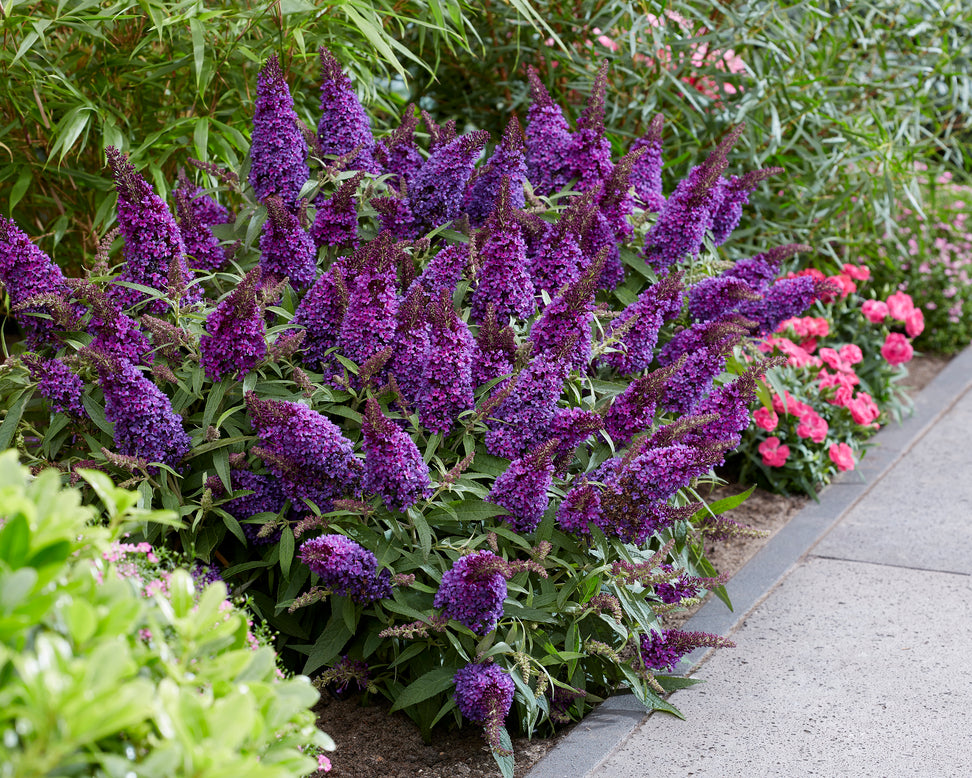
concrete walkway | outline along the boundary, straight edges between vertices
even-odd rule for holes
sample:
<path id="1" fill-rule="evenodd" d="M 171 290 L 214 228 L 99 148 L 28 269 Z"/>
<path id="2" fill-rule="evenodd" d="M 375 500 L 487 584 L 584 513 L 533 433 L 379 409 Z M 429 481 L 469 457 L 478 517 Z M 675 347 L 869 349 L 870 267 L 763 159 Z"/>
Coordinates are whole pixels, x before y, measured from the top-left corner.
<path id="1" fill-rule="evenodd" d="M 682 628 L 730 635 L 738 647 L 690 654 L 679 669 L 706 682 L 673 694 L 670 701 L 686 715 L 686 722 L 660 712 L 647 717 L 630 694 L 611 698 L 576 727 L 528 774 L 528 778 L 630 778 L 763 776 L 972 777 L 972 350 L 967 348 L 918 396 L 914 417 L 881 431 L 857 473 L 847 473 L 776 535 L 728 584 L 735 614 L 716 601 L 708 603 Z"/>

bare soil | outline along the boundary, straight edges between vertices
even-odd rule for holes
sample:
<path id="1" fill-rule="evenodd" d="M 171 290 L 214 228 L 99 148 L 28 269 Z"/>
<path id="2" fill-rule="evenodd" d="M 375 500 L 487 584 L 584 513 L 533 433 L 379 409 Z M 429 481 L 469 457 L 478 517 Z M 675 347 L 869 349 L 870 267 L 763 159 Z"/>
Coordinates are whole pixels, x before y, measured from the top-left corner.
<path id="1" fill-rule="evenodd" d="M 423 743 L 418 730 L 403 713 L 388 714 L 389 704 L 382 702 L 363 705 L 356 699 L 336 700 L 325 695 L 318 707 L 318 725 L 335 739 L 338 748 L 330 756 L 333 767 L 327 778 L 496 778 L 500 773 L 478 728 L 471 727 L 458 731 L 436 730 L 431 745 Z M 740 537 L 706 544 L 706 556 L 720 572 L 735 573 L 780 529 L 807 504 L 807 497 L 785 497 L 758 490 L 742 504 L 728 514 L 736 521 L 766 532 L 766 536 L 758 538 Z M 517 778 L 521 778 L 569 731 L 568 727 L 551 738 L 529 740 L 525 738 L 514 739 Z M 948 363 L 947 357 L 921 356 L 909 363 L 908 390 L 913 397 Z M 731 483 L 707 497 L 712 500 L 742 491 L 747 487 Z M 666 616 L 666 624 L 674 626 L 685 621 L 697 607 L 681 614 Z"/>

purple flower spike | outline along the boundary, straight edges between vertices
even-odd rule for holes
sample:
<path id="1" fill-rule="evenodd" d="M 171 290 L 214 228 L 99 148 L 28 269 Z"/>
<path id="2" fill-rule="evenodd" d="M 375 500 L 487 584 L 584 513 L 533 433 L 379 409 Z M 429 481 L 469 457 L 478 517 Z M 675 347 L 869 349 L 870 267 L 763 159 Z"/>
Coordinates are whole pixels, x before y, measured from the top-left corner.
<path id="1" fill-rule="evenodd" d="M 301 544 L 299 553 L 301 561 L 320 577 L 322 585 L 336 594 L 345 596 L 364 604 L 390 597 L 392 593 L 390 570 L 377 570 L 377 559 L 373 553 L 354 541 L 341 534 L 330 534 L 311 539 Z"/>
<path id="2" fill-rule="evenodd" d="M 51 410 L 55 413 L 66 413 L 81 418 L 87 415 L 82 403 L 83 381 L 60 359 L 44 359 L 32 354 L 26 354 L 21 358 L 29 370 L 31 379 L 38 382 L 38 391 L 46 399 Z"/>
<path id="3" fill-rule="evenodd" d="M 672 365 L 655 371 L 630 383 L 626 389 L 614 399 L 604 418 L 605 427 L 615 444 L 616 448 L 626 447 L 638 433 L 648 430 L 652 426 L 656 409 L 663 396 L 666 384 L 680 365 Z"/>
<path id="4" fill-rule="evenodd" d="M 399 189 L 403 183 L 408 188 L 412 179 L 424 163 L 424 159 L 415 144 L 414 134 L 419 118 L 413 105 L 409 105 L 403 114 L 401 124 L 389 135 L 378 141 L 375 150 L 375 155 L 384 172 L 398 177 L 397 185 Z"/>
<path id="5" fill-rule="evenodd" d="M 693 168 L 687 177 L 680 182 L 661 210 L 657 221 L 648 232 L 645 239 L 645 259 L 654 269 L 659 270 L 669 267 L 687 258 L 696 256 L 701 248 L 706 231 L 711 225 L 713 213 L 717 212 L 724 194 L 724 189 L 719 184 L 721 176 L 728 164 L 727 156 L 730 149 L 741 133 L 745 125 L 735 127 L 709 156 L 704 163 Z"/>
<path id="6" fill-rule="evenodd" d="M 451 296 L 462 277 L 469 262 L 469 249 L 468 244 L 457 244 L 444 247 L 431 259 L 418 280 L 431 296 L 438 297 L 443 291 Z"/>
<path id="7" fill-rule="evenodd" d="M 126 265 L 110 289 L 111 296 L 123 309 L 148 299 L 145 293 L 129 287 L 121 286 L 116 282 L 129 282 L 153 288 L 163 292 L 167 291 L 170 266 L 175 263 L 183 279 L 192 278 L 186 261 L 185 250 L 181 233 L 167 206 L 143 177 L 138 174 L 125 155 L 110 145 L 106 150 L 118 194 L 118 223 L 125 242 L 123 253 Z M 155 313 L 164 312 L 168 307 L 164 300 L 154 298 L 146 310 Z M 197 286 L 190 291 L 189 303 L 201 300 L 201 288 Z"/>
<path id="8" fill-rule="evenodd" d="M 94 351 L 138 364 L 149 365 L 153 360 L 152 347 L 136 321 L 121 312 L 118 307 L 104 292 L 93 284 L 86 284 L 79 288 L 78 292 L 87 298 L 93 314 L 87 327 L 94 337 L 90 345 Z"/>
<path id="9" fill-rule="evenodd" d="M 597 524 L 600 514 L 600 493 L 597 487 L 581 478 L 567 493 L 559 505 L 556 518 L 558 526 L 563 530 L 578 535 L 590 535 L 589 525 L 593 523 Z"/>
<path id="10" fill-rule="evenodd" d="M 428 296 L 420 283 L 413 283 L 407 295 L 398 310 L 395 338 L 395 350 L 391 365 L 391 371 L 402 394 L 408 403 L 416 403 L 421 395 L 424 384 L 423 373 L 427 366 L 431 327 L 427 319 Z"/>
<path id="11" fill-rule="evenodd" d="M 531 67 L 528 72 L 531 89 L 532 102 L 527 114 L 526 141 L 526 155 L 527 175 L 537 194 L 546 196 L 559 191 L 573 178 L 572 156 L 574 143 L 569 124 L 560 107 L 554 103 L 535 70 Z"/>
<path id="12" fill-rule="evenodd" d="M 515 685 L 511 675 L 495 664 L 470 664 L 456 672 L 454 679 L 456 687 L 454 698 L 461 714 L 469 720 L 484 725 L 486 740 L 494 750 L 502 751 L 500 743 L 500 730 L 509 713 L 514 695 Z"/>
<path id="13" fill-rule="evenodd" d="M 503 612 L 503 604 L 507 594 L 506 576 L 509 564 L 489 551 L 484 550 L 459 558 L 443 575 L 433 603 L 434 607 L 443 609 L 443 615 L 461 623 L 478 634 L 486 635 L 494 629 Z"/>
<path id="14" fill-rule="evenodd" d="M 297 306 L 292 322 L 296 326 L 304 327 L 307 333 L 302 344 L 303 359 L 313 370 L 322 369 L 326 375 L 332 374 L 339 364 L 333 355 L 327 355 L 327 351 L 337 346 L 340 329 L 348 303 L 348 295 L 342 263 L 336 263 L 316 281 L 314 285 Z"/>
<path id="15" fill-rule="evenodd" d="M 206 333 L 200 339 L 201 364 L 212 381 L 218 382 L 227 376 L 234 376 L 238 381 L 267 356 L 264 319 L 257 298 L 257 289 L 262 274 L 259 266 L 251 270 L 237 288 L 218 304 L 206 321 Z"/>
<path id="16" fill-rule="evenodd" d="M 768 251 L 747 259 L 737 261 L 734 266 L 726 271 L 724 275 L 742 279 L 748 283 L 757 291 L 764 292 L 775 280 L 779 274 L 781 263 L 798 253 L 812 251 L 811 247 L 800 244 L 787 244 L 773 248 Z"/>
<path id="17" fill-rule="evenodd" d="M 746 318 L 757 322 L 756 334 L 763 335 L 774 331 L 782 321 L 800 315 L 825 293 L 831 289 L 828 283 L 819 281 L 810 276 L 800 276 L 793 278 L 783 278 L 778 280 L 765 290 L 762 300 L 742 303 L 738 311 Z"/>
<path id="18" fill-rule="evenodd" d="M 645 667 L 650 670 L 665 671 L 673 671 L 680 659 L 691 651 L 698 647 L 734 647 L 733 643 L 726 639 L 709 633 L 695 632 L 686 632 L 676 629 L 664 629 L 659 633 L 652 632 L 640 637 L 640 657 Z"/>
<path id="19" fill-rule="evenodd" d="M 657 114 L 650 123 L 646 134 L 630 145 L 629 152 L 643 148 L 647 150 L 637 161 L 631 173 L 630 183 L 633 187 L 636 195 L 647 211 L 659 212 L 665 204 L 662 185 L 662 133 L 664 118 L 662 114 Z"/>
<path id="20" fill-rule="evenodd" d="M 506 521 L 519 533 L 532 533 L 541 521 L 549 503 L 548 490 L 552 486 L 554 469 L 552 454 L 557 441 L 552 445 L 547 443 L 538 452 L 513 460 L 505 471 L 497 477 L 486 499 L 490 502 L 506 509 L 510 514 L 502 517 Z"/>
<path id="21" fill-rule="evenodd" d="M 354 196 L 365 173 L 361 170 L 350 178 L 343 181 L 334 194 L 329 198 L 319 196 L 315 202 L 316 212 L 310 234 L 318 248 L 325 246 L 333 246 L 357 248 L 358 219 Z"/>
<path id="22" fill-rule="evenodd" d="M 460 413 L 473 407 L 472 361 L 474 346 L 474 339 L 466 324 L 460 319 L 447 296 L 443 294 L 431 302 L 428 308 L 428 320 L 431 325 L 428 354 L 435 357 L 426 358 L 418 400 L 418 412 L 423 425 L 431 431 L 445 435 L 451 429 Z"/>
<path id="23" fill-rule="evenodd" d="M 524 154 L 524 136 L 516 117 L 513 117 L 507 126 L 501 142 L 496 148 L 481 173 L 471 183 L 466 193 L 464 209 L 468 212 L 472 225 L 479 226 L 486 220 L 492 211 L 504 176 L 509 176 L 511 184 L 511 206 L 515 209 L 523 209 L 525 202 L 523 183 L 526 177 L 526 166 Z"/>
<path id="24" fill-rule="evenodd" d="M 493 455 L 514 459 L 547 438 L 548 429 L 555 412 L 569 368 L 565 360 L 555 355 L 540 353 L 516 376 L 513 390 L 498 406 L 487 421 L 489 428 L 485 436 L 486 449 Z M 504 385 L 500 385 L 493 389 L 494 394 L 505 391 Z"/>
<path id="25" fill-rule="evenodd" d="M 489 138 L 488 132 L 481 131 L 459 137 L 434 151 L 414 176 L 408 191 L 410 208 L 415 221 L 415 226 L 420 233 L 450 223 L 461 214 L 465 191 L 474 169 L 474 165 Z"/>
<path id="26" fill-rule="evenodd" d="M 307 162 L 307 147 L 300 129 L 292 98 L 277 57 L 273 55 L 267 61 L 258 78 L 250 155 L 251 161 L 249 180 L 259 202 L 271 196 L 278 196 L 290 212 L 297 211 L 300 190 L 311 176 Z"/>
<path id="27" fill-rule="evenodd" d="M 490 306 L 476 336 L 476 343 L 472 371 L 473 385 L 477 386 L 499 377 L 513 372 L 517 348 L 514 330 L 508 325 L 502 328 L 497 320 L 495 306 Z"/>
<path id="28" fill-rule="evenodd" d="M 703 278 L 689 289 L 688 309 L 689 314 L 694 320 L 702 322 L 721 318 L 738 309 L 741 304 L 746 301 L 754 302 L 762 299 L 762 295 L 743 279 L 728 275 Z"/>
<path id="29" fill-rule="evenodd" d="M 373 158 L 375 145 L 370 120 L 353 89 L 350 79 L 334 56 L 323 45 L 319 51 L 320 55 L 322 86 L 320 107 L 322 115 L 318 125 L 318 139 L 323 153 L 327 155 L 343 156 L 361 147 L 352 164 L 354 169 L 377 173 L 379 167 Z"/>
<path id="30" fill-rule="evenodd" d="M 623 492 L 636 503 L 664 503 L 680 489 L 689 485 L 692 479 L 705 475 L 715 465 L 721 462 L 725 447 L 720 442 L 695 446 L 677 443 L 667 446 L 645 450 L 623 465 L 619 474 L 618 485 Z"/>
<path id="31" fill-rule="evenodd" d="M 190 267 L 207 270 L 217 270 L 223 266 L 228 259 L 227 251 L 215 236 L 210 227 L 217 224 L 231 223 L 235 220 L 228 210 L 218 203 L 200 188 L 191 183 L 180 170 L 179 185 L 174 194 L 177 215 L 187 257 Z"/>
<path id="32" fill-rule="evenodd" d="M 105 415 L 107 420 L 114 423 L 114 443 L 120 454 L 152 462 L 161 462 L 174 468 L 190 449 L 190 437 L 183 429 L 181 417 L 173 410 L 170 399 L 131 362 L 91 351 L 95 357 L 105 398 Z M 149 472 L 156 472 L 158 468 L 149 468 Z"/>
<path id="33" fill-rule="evenodd" d="M 739 445 L 742 433 L 750 424 L 749 406 L 756 400 L 757 382 L 756 377 L 766 369 L 766 364 L 756 363 L 731 382 L 717 387 L 694 408 L 694 413 L 701 416 L 716 414 L 715 419 L 693 429 L 683 437 L 683 441 L 692 444 L 700 444 L 707 440 L 719 440 L 734 448 Z"/>
<path id="34" fill-rule="evenodd" d="M 259 513 L 279 514 L 284 507 L 287 499 L 278 479 L 272 476 L 256 474 L 248 470 L 232 469 L 229 474 L 233 491 L 252 491 L 252 494 L 244 495 L 232 499 L 220 506 L 241 523 Z M 281 533 L 279 529 L 260 536 L 262 524 L 244 523 L 240 525 L 248 541 L 253 545 L 268 545 L 279 540 Z"/>
<path id="35" fill-rule="evenodd" d="M 590 191 L 573 199 L 559 221 L 546 229 L 530 261 L 530 274 L 537 290 L 543 290 L 554 296 L 563 286 L 574 282 L 579 277 L 587 259 L 581 247 L 582 237 L 586 232 L 595 214 L 595 201 L 598 191 Z"/>
<path id="36" fill-rule="evenodd" d="M 431 486 L 428 469 L 415 443 L 410 436 L 384 416 L 376 400 L 369 397 L 362 423 L 362 433 L 365 455 L 363 487 L 364 491 L 380 495 L 388 509 L 404 512 L 419 500 L 426 498 L 430 494 Z"/>
<path id="37" fill-rule="evenodd" d="M 55 295 L 66 299 L 69 292 L 63 273 L 48 255 L 35 245 L 25 233 L 19 229 L 13 221 L 0 217 L 0 281 L 10 299 L 11 308 L 17 309 L 17 319 L 22 328 L 31 347 L 38 347 L 53 342 L 53 332 L 57 327 L 56 321 L 29 315 L 33 313 L 55 314 L 49 305 L 39 301 L 35 304 L 28 302 L 35 298 Z"/>
<path id="38" fill-rule="evenodd" d="M 261 258 L 260 265 L 265 275 L 281 280 L 286 277 L 295 288 L 304 289 L 313 284 L 316 277 L 316 248 L 310 235 L 301 227 L 299 218 L 288 210 L 283 201 L 278 196 L 271 196 L 263 203 L 267 206 L 268 217 L 263 227 L 260 239 Z"/>
<path id="39" fill-rule="evenodd" d="M 613 168 L 610 143 L 605 136 L 605 96 L 607 83 L 608 63 L 605 59 L 599 69 L 583 112 L 577 122 L 577 131 L 574 135 L 570 158 L 571 178 L 579 178 L 576 188 L 580 191 L 585 191 L 593 188 L 611 175 Z"/>
<path id="40" fill-rule="evenodd" d="M 750 195 L 761 181 L 773 175 L 783 172 L 783 168 L 773 167 L 750 172 L 742 177 L 732 176 L 722 181 L 723 193 L 719 207 L 713 211 L 711 227 L 713 236 L 713 241 L 716 246 L 723 244 L 740 222 L 743 206 L 748 204 Z"/>
<path id="41" fill-rule="evenodd" d="M 328 510 L 331 500 L 346 494 L 356 492 L 359 486 L 361 464 L 353 455 L 353 445 L 328 418 L 302 404 L 276 400 L 260 400 L 251 391 L 245 397 L 251 423 L 263 446 L 253 451 L 261 456 L 271 472 L 280 479 L 286 496 L 296 505 L 301 505 L 303 497 L 309 499 L 324 511 Z"/>
<path id="42" fill-rule="evenodd" d="M 527 270 L 526 247 L 521 228 L 515 217 L 510 197 L 509 179 L 505 176 L 493 211 L 486 224 L 476 238 L 480 265 L 477 278 L 477 285 L 472 297 L 471 316 L 478 322 L 482 322 L 490 306 L 495 306 L 497 318 L 505 320 L 511 315 L 525 320 L 534 313 L 536 306 L 533 283 Z"/>
<path id="43" fill-rule="evenodd" d="M 399 302 L 397 291 L 397 249 L 391 244 L 391 236 L 384 231 L 376 238 L 359 249 L 350 260 L 349 267 L 358 267 L 358 271 L 349 279 L 347 308 L 341 326 L 339 340 L 344 355 L 360 366 L 371 356 L 389 346 L 394 344 Z"/>

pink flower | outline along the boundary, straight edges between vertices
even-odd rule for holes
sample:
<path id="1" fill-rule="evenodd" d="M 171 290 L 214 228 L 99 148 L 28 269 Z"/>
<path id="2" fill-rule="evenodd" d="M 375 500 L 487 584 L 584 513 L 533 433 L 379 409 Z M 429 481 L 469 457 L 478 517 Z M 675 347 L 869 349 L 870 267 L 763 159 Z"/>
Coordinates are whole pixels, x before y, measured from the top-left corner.
<path id="1" fill-rule="evenodd" d="M 916 337 L 922 333 L 925 325 L 923 313 L 920 308 L 914 308 L 905 319 L 905 329 L 908 336 L 912 337 Z"/>
<path id="2" fill-rule="evenodd" d="M 790 452 L 789 446 L 781 445 L 779 438 L 775 436 L 771 436 L 758 445 L 758 450 L 762 457 L 763 464 L 770 467 L 781 467 L 785 464 Z"/>
<path id="3" fill-rule="evenodd" d="M 829 430 L 829 425 L 825 419 L 811 409 L 802 417 L 797 428 L 797 434 L 802 438 L 809 438 L 816 443 L 822 443 L 826 437 Z"/>
<path id="4" fill-rule="evenodd" d="M 882 355 L 890 365 L 895 366 L 908 362 L 913 357 L 913 348 L 906 336 L 900 333 L 889 333 L 884 344 L 880 350 Z"/>
<path id="5" fill-rule="evenodd" d="M 764 430 L 771 431 L 777 427 L 779 420 L 777 413 L 771 409 L 761 407 L 754 412 L 753 417 L 755 424 Z"/>
<path id="6" fill-rule="evenodd" d="M 846 406 L 850 411 L 855 423 L 862 425 L 867 425 L 877 420 L 880 415 L 880 410 L 872 397 L 868 394 L 862 392 L 850 401 Z"/>
<path id="7" fill-rule="evenodd" d="M 872 323 L 880 325 L 889 314 L 889 310 L 888 305 L 884 302 L 876 300 L 866 300 L 862 306 L 862 314 Z"/>
<path id="8" fill-rule="evenodd" d="M 322 754 L 317 755 L 318 765 L 318 770 L 325 772 L 329 772 L 332 768 L 331 762 L 328 757 L 327 757 Z"/>
<path id="9" fill-rule="evenodd" d="M 857 287 L 851 277 L 843 273 L 839 273 L 826 279 L 839 288 L 839 295 L 842 300 L 850 294 L 857 291 Z"/>
<path id="10" fill-rule="evenodd" d="M 833 405 L 847 407 L 852 398 L 853 394 L 853 389 L 847 386 L 838 386 L 834 393 L 834 397 L 829 401 Z"/>
<path id="11" fill-rule="evenodd" d="M 901 321 L 906 321 L 908 317 L 914 309 L 913 299 L 907 293 L 898 291 L 887 298 L 887 303 L 890 316 L 895 319 Z"/>
<path id="12" fill-rule="evenodd" d="M 846 364 L 851 365 L 859 363 L 863 360 L 863 353 L 859 346 L 855 344 L 846 344 L 839 349 L 839 356 Z"/>
<path id="13" fill-rule="evenodd" d="M 806 317 L 807 334 L 813 337 L 826 337 L 829 333 L 829 323 L 827 319 L 820 317 Z"/>
<path id="14" fill-rule="evenodd" d="M 854 280 L 865 281 L 870 278 L 870 271 L 868 267 L 864 266 L 856 266 L 845 262 L 842 267 L 842 272 Z"/>
<path id="15" fill-rule="evenodd" d="M 834 443 L 829 448 L 829 457 L 841 472 L 855 469 L 855 463 L 852 449 L 847 443 Z"/>

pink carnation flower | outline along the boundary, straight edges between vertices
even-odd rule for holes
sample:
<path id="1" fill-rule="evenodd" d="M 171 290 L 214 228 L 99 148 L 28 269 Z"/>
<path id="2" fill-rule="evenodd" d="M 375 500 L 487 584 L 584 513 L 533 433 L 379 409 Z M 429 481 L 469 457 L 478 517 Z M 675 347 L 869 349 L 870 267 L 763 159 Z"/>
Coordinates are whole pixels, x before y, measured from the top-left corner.
<path id="1" fill-rule="evenodd" d="M 918 308 L 914 308 L 905 319 L 905 328 L 907 335 L 913 338 L 918 336 L 923 332 L 925 324 L 922 310 Z"/>
<path id="2" fill-rule="evenodd" d="M 841 359 L 848 365 L 852 365 L 860 363 L 863 359 L 863 353 L 859 346 L 855 344 L 846 344 L 840 348 L 838 353 Z"/>
<path id="3" fill-rule="evenodd" d="M 914 304 L 912 299 L 907 293 L 898 291 L 887 298 L 887 303 L 890 316 L 894 319 L 905 322 L 914 309 Z"/>
<path id="4" fill-rule="evenodd" d="M 868 267 L 864 266 L 856 266 L 845 262 L 842 267 L 842 272 L 854 280 L 865 281 L 870 278 L 870 271 Z"/>
<path id="5" fill-rule="evenodd" d="M 880 410 L 872 397 L 868 394 L 862 392 L 852 399 L 846 406 L 850 411 L 855 423 L 862 425 L 867 425 L 877 420 L 880 415 Z"/>
<path id="6" fill-rule="evenodd" d="M 781 444 L 779 438 L 775 436 L 771 436 L 758 445 L 758 450 L 762 457 L 763 464 L 770 467 L 782 467 L 785 463 L 790 453 L 789 447 L 784 444 Z"/>
<path id="7" fill-rule="evenodd" d="M 829 448 L 829 457 L 841 472 L 855 469 L 855 463 L 852 449 L 847 443 L 834 443 Z"/>
<path id="8" fill-rule="evenodd" d="M 910 361 L 913 355 L 913 347 L 904 334 L 891 332 L 888 335 L 885 342 L 881 349 L 881 354 L 891 366 L 896 366 Z"/>
<path id="9" fill-rule="evenodd" d="M 872 323 L 880 325 L 889 314 L 889 310 L 888 306 L 885 302 L 876 300 L 866 300 L 862 306 L 862 314 Z"/>
<path id="10" fill-rule="evenodd" d="M 776 412 L 769 408 L 761 407 L 754 412 L 753 417 L 755 424 L 764 430 L 771 431 L 777 427 L 779 422 L 779 418 Z"/>
<path id="11" fill-rule="evenodd" d="M 802 417 L 797 427 L 797 434 L 802 438 L 809 438 L 816 443 L 823 443 L 829 430 L 829 425 L 825 419 L 811 409 Z"/>

